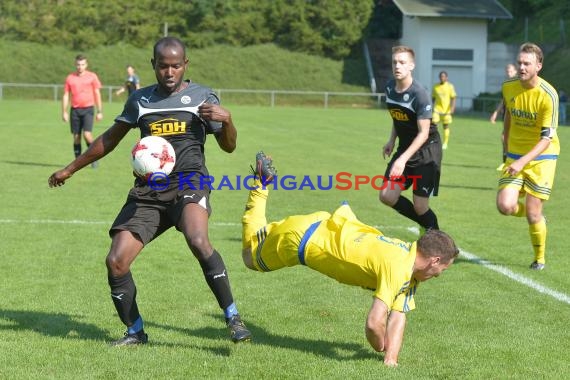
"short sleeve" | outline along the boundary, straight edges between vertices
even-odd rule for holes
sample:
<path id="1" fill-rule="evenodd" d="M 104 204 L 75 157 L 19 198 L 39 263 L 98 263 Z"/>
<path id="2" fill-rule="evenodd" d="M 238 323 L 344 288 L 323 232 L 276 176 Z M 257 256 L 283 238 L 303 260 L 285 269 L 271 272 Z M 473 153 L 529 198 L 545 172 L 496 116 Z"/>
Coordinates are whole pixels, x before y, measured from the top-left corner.
<path id="1" fill-rule="evenodd" d="M 207 121 L 206 124 L 206 130 L 208 134 L 216 134 L 221 132 L 222 128 L 222 124 L 221 122 L 213 121 Z M 220 105 L 220 101 L 217 95 L 213 92 L 211 92 L 209 96 L 207 98 L 205 102 L 206 103 Z"/>
<path id="2" fill-rule="evenodd" d="M 115 118 L 115 122 L 119 122 L 126 123 L 132 125 L 132 128 L 135 128 L 136 126 L 138 115 L 137 98 L 134 96 L 130 96 L 125 104 L 122 112 L 119 116 Z"/>
<path id="3" fill-rule="evenodd" d="M 97 90 L 101 88 L 102 86 L 102 85 L 97 75 L 95 74 L 93 74 L 93 82 L 92 80 L 93 89 Z"/>
<path id="4" fill-rule="evenodd" d="M 559 100 L 558 95 L 554 92 L 545 92 L 543 99 L 541 103 L 541 109 L 538 114 L 539 114 L 541 119 L 536 121 L 539 123 L 537 125 L 543 128 L 556 128 L 558 124 L 558 116 Z"/>
<path id="5" fill-rule="evenodd" d="M 432 103 L 431 99 L 427 90 L 420 86 L 418 86 L 418 90 L 416 98 L 415 111 L 418 120 L 421 119 L 432 119 Z"/>

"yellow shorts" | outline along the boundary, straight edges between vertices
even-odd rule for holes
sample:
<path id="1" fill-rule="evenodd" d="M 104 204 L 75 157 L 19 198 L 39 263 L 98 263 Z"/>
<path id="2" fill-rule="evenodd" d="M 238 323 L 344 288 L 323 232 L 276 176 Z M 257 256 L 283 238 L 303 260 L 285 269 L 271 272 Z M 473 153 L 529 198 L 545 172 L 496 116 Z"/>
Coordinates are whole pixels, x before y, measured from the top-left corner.
<path id="1" fill-rule="evenodd" d="M 439 124 L 440 120 L 444 125 L 452 124 L 452 115 L 448 113 L 447 114 L 439 113 L 434 111 L 432 114 L 432 123 L 435 124 Z"/>
<path id="2" fill-rule="evenodd" d="M 321 211 L 306 215 L 291 216 L 280 221 L 271 223 L 258 230 L 256 235 L 251 241 L 251 246 L 253 263 L 257 270 L 264 272 L 276 270 L 285 267 L 290 267 L 300 264 L 299 255 L 299 245 L 308 228 L 315 222 L 325 220 L 330 218 L 331 214 L 327 212 Z"/>
<path id="3" fill-rule="evenodd" d="M 499 189 L 507 188 L 517 188 L 521 192 L 525 192 L 532 195 L 537 198 L 544 200 L 548 200 L 550 196 L 554 180 L 557 160 L 539 160 L 532 161 L 523 168 L 524 169 L 515 176 L 512 176 L 505 172 L 503 172 L 499 181 Z M 508 157 L 504 165 L 507 167 L 516 160 Z"/>

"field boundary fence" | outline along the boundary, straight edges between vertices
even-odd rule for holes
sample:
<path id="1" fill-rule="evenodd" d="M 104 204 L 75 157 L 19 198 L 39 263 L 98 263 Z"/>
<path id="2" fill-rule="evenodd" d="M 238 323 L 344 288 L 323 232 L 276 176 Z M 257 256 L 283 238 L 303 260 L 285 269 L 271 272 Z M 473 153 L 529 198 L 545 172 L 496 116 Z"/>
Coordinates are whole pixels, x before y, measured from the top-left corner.
<path id="1" fill-rule="evenodd" d="M 289 90 L 226 89 L 214 89 L 225 104 L 265 106 L 271 107 L 282 106 L 306 106 L 328 108 L 385 108 L 385 93 L 351 92 L 311 91 Z M 63 84 L 15 83 L 6 83 L 0 82 L 0 101 L 7 99 L 32 99 L 60 101 L 63 94 Z M 471 97 L 457 97 L 457 114 L 490 114 L 498 103 L 499 99 L 495 97 L 480 97 L 475 98 Z M 101 93 L 104 102 L 113 103 L 121 103 L 125 101 L 125 96 L 120 97 L 115 95 L 115 91 L 121 86 L 103 86 Z"/>

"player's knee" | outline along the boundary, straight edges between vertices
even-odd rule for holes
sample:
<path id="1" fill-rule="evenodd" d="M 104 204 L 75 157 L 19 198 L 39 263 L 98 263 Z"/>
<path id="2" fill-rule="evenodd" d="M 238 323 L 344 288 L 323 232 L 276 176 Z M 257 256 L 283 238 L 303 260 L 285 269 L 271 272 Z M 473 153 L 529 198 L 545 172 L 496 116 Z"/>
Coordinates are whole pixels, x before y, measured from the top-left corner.
<path id="1" fill-rule="evenodd" d="M 429 205 L 425 204 L 418 204 L 414 203 L 414 210 L 417 215 L 424 215 L 429 209 Z"/>
<path id="2" fill-rule="evenodd" d="M 112 275 L 114 277 L 118 277 L 123 275 L 127 273 L 130 269 L 130 265 L 126 262 L 122 260 L 116 255 L 111 252 L 106 256 L 106 266 L 108 270 L 108 274 Z"/>
<path id="3" fill-rule="evenodd" d="M 212 251 L 212 247 L 210 242 L 207 236 L 201 234 L 199 235 L 187 236 L 186 238 L 188 246 L 196 258 L 201 259 L 206 259 L 210 255 Z"/>
<path id="4" fill-rule="evenodd" d="M 379 201 L 386 205 L 392 207 L 395 203 L 397 199 L 394 199 L 394 196 L 389 192 L 382 190 L 379 194 Z"/>
<path id="5" fill-rule="evenodd" d="M 542 214 L 542 212 L 535 212 L 531 210 L 527 209 L 527 215 L 526 215 L 528 223 L 531 224 L 536 224 L 541 222 L 544 218 Z"/>
<path id="6" fill-rule="evenodd" d="M 497 208 L 500 213 L 504 215 L 512 215 L 516 213 L 517 211 L 517 207 L 518 207 L 517 203 L 513 203 L 499 199 L 497 201 Z"/>

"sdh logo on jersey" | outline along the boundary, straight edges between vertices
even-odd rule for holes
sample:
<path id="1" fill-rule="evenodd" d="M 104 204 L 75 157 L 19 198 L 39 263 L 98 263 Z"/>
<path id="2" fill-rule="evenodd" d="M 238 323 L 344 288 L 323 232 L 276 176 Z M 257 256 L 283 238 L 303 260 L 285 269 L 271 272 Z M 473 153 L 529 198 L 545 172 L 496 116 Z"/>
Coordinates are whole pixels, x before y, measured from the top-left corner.
<path id="1" fill-rule="evenodd" d="M 409 121 L 409 119 L 408 115 L 401 111 L 396 109 L 393 109 L 389 110 L 391 116 L 394 120 L 403 121 Z"/>
<path id="2" fill-rule="evenodd" d="M 186 122 L 171 118 L 164 119 L 154 122 L 149 125 L 151 135 L 156 136 L 174 135 L 179 134 L 184 134 L 186 131 Z"/>

